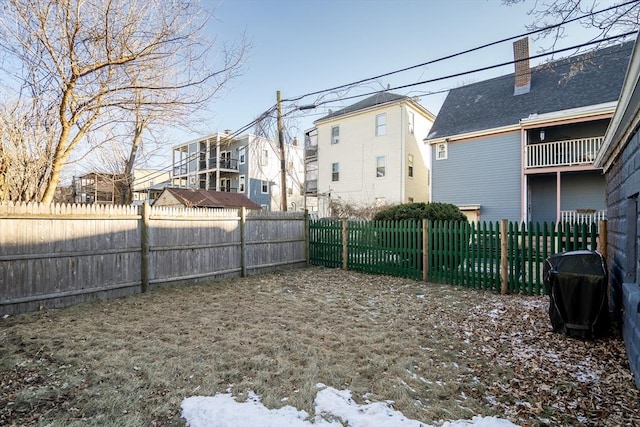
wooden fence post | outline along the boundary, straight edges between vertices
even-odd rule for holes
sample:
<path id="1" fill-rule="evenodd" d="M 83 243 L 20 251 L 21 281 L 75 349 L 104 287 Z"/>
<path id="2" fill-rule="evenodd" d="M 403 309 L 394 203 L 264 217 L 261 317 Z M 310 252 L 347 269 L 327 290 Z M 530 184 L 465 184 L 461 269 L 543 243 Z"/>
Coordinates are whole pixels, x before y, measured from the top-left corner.
<path id="1" fill-rule="evenodd" d="M 422 249 L 423 247 L 422 256 L 422 281 L 427 282 L 429 278 L 428 274 L 429 270 L 429 248 L 428 244 L 429 240 L 428 232 L 431 228 L 427 226 L 428 222 L 427 219 L 422 219 Z"/>
<path id="2" fill-rule="evenodd" d="M 247 273 L 246 258 L 246 208 L 241 206 L 240 211 L 240 241 L 241 239 L 240 246 L 240 251 L 241 277 L 246 277 Z"/>
<path id="3" fill-rule="evenodd" d="M 607 260 L 607 247 L 608 243 L 607 234 L 608 230 L 607 229 L 607 220 L 599 220 L 599 233 L 598 250 L 602 255 L 605 260 Z"/>
<path id="4" fill-rule="evenodd" d="M 304 237 L 305 241 L 304 246 L 304 256 L 306 263 L 306 265 L 308 268 L 310 260 L 309 258 L 310 250 L 310 241 L 309 218 L 309 213 L 308 209 L 304 209 Z"/>
<path id="5" fill-rule="evenodd" d="M 343 217 L 342 222 L 342 268 L 343 270 L 347 270 L 348 264 L 348 250 L 347 246 L 348 242 L 347 233 L 347 219 Z"/>
<path id="6" fill-rule="evenodd" d="M 508 226 L 508 221 L 502 218 L 500 228 L 501 250 L 500 266 L 501 276 L 501 294 L 508 294 L 508 251 L 507 238 L 508 234 L 507 230 Z"/>
<path id="7" fill-rule="evenodd" d="M 149 243 L 150 233 L 149 229 L 150 215 L 150 205 L 146 202 L 142 205 L 141 216 L 141 288 L 141 292 L 146 293 L 149 288 Z"/>

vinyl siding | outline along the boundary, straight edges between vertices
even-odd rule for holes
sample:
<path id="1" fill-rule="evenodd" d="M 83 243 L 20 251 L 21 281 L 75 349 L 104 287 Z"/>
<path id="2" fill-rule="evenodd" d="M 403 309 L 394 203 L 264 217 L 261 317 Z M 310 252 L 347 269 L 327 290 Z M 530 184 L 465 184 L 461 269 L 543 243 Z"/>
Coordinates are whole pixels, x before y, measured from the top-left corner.
<path id="1" fill-rule="evenodd" d="M 601 210 L 606 208 L 605 191 L 605 179 L 598 170 L 591 172 L 585 172 L 566 174 L 561 174 L 561 210 L 592 209 Z"/>
<path id="2" fill-rule="evenodd" d="M 529 190 L 531 199 L 529 203 L 530 207 L 530 220 L 533 222 L 556 222 L 557 207 L 556 184 L 556 175 L 534 175 L 529 177 Z"/>
<path id="3" fill-rule="evenodd" d="M 435 160 L 435 150 L 432 150 L 432 181 L 433 201 L 451 203 L 459 205 L 481 204 L 480 221 L 497 221 L 501 219 L 520 220 L 521 216 L 520 199 L 521 181 L 520 132 L 513 132 L 448 144 L 448 158 L 444 160 Z"/>

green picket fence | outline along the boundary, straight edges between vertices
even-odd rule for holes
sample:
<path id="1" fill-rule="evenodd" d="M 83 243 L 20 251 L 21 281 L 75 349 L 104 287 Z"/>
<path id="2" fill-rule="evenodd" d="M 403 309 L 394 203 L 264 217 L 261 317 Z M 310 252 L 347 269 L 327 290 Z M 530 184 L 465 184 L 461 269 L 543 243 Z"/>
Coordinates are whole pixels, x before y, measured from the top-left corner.
<path id="1" fill-rule="evenodd" d="M 363 221 L 348 221 L 347 226 L 347 268 L 351 270 L 419 279 L 422 278 L 422 229 L 421 222 L 415 221 L 402 221 L 398 222 L 386 221 L 367 222 Z"/>
<path id="2" fill-rule="evenodd" d="M 310 263 L 330 267 L 340 267 L 365 272 L 413 278 L 473 288 L 533 295 L 544 293 L 543 264 L 550 255 L 560 252 L 582 249 L 596 250 L 598 239 L 597 224 L 511 223 L 489 222 L 471 223 L 440 221 L 361 222 L 356 220 L 309 221 L 309 245 Z M 427 234 L 427 238 L 423 240 L 423 229 Z M 507 252 L 503 258 L 503 247 Z"/>

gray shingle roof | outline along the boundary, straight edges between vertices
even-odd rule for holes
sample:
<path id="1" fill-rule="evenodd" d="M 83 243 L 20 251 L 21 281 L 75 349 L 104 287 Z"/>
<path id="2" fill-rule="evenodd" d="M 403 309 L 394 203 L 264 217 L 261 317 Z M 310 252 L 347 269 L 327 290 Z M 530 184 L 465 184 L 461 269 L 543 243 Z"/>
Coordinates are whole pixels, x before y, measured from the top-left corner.
<path id="1" fill-rule="evenodd" d="M 453 89 L 448 94 L 437 116 L 428 138 L 432 139 L 485 130 L 516 124 L 522 119 L 534 114 L 540 114 L 616 101 L 620 93 L 634 42 L 627 42 L 568 58 L 548 63 L 532 68 L 531 77 L 531 89 L 529 93 L 513 96 L 515 76 L 511 74 Z"/>
<path id="2" fill-rule="evenodd" d="M 389 92 L 380 92 L 356 103 L 331 113 L 315 121 L 314 123 L 330 118 L 332 118 L 368 108 L 378 105 L 408 99 L 407 96 L 396 94 Z"/>
<path id="3" fill-rule="evenodd" d="M 229 192 L 219 192 L 211 190 L 193 189 L 165 188 L 165 190 L 172 194 L 177 199 L 186 206 L 200 208 L 236 208 L 243 207 L 257 210 L 261 209 L 260 205 L 254 202 L 242 194 Z"/>

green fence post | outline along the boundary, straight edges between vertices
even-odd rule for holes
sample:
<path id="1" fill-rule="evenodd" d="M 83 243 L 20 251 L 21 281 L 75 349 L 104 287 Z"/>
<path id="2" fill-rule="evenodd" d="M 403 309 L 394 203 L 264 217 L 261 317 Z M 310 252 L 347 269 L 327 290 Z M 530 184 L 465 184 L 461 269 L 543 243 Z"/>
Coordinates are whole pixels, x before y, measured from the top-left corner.
<path id="1" fill-rule="evenodd" d="M 348 246 L 347 223 L 348 219 L 344 218 L 342 220 L 342 268 L 343 270 L 347 270 L 348 264 Z"/>
<path id="2" fill-rule="evenodd" d="M 500 267 L 501 289 L 501 294 L 507 294 L 508 292 L 508 249 L 507 239 L 508 233 L 508 223 L 507 219 L 502 219 L 500 223 Z"/>

